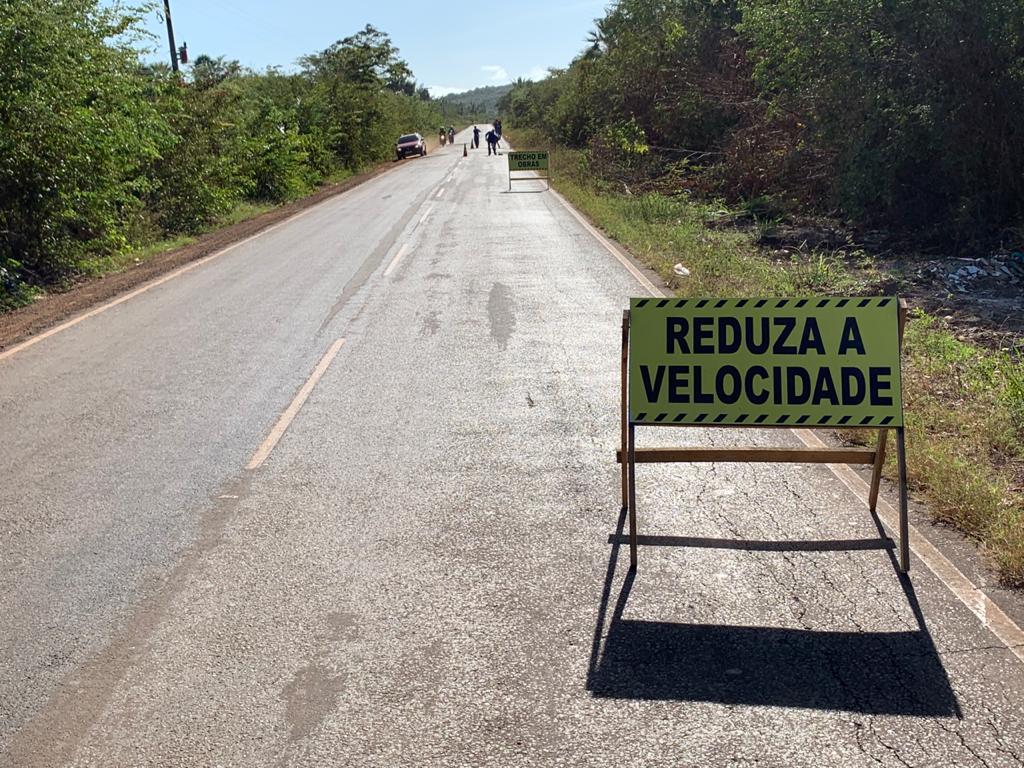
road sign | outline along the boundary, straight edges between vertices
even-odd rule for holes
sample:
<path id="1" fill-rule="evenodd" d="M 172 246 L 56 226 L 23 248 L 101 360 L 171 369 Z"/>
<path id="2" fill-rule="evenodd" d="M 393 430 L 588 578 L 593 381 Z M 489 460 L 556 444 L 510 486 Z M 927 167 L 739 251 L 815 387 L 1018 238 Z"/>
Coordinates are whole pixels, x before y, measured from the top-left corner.
<path id="1" fill-rule="evenodd" d="M 548 170 L 549 164 L 549 153 L 546 151 L 514 151 L 507 153 L 509 171 L 533 171 Z"/>
<path id="2" fill-rule="evenodd" d="M 511 190 L 513 181 L 521 181 L 544 180 L 549 183 L 549 153 L 545 151 L 511 151 L 507 153 L 508 165 L 509 191 Z M 517 172 L 530 172 L 530 176 L 512 176 Z"/>
<path id="3" fill-rule="evenodd" d="M 636 424 L 738 425 L 776 425 L 902 427 L 898 300 L 883 298 L 753 299 L 632 299 L 631 306 L 629 417 Z"/>
<path id="4" fill-rule="evenodd" d="M 617 457 L 622 466 L 622 502 L 629 515 L 630 563 L 636 569 L 638 544 L 635 483 L 637 463 L 698 462 L 763 462 L 871 464 L 873 468 L 868 504 L 872 514 L 876 508 L 889 428 L 895 429 L 899 488 L 899 571 L 909 571 L 909 535 L 906 455 L 902 408 L 900 357 L 907 304 L 899 298 L 631 299 L 631 308 L 623 314 L 621 370 L 621 442 Z M 702 447 L 636 448 L 635 430 L 643 426 L 741 427 L 859 427 L 879 430 L 875 449 L 811 447 Z"/>

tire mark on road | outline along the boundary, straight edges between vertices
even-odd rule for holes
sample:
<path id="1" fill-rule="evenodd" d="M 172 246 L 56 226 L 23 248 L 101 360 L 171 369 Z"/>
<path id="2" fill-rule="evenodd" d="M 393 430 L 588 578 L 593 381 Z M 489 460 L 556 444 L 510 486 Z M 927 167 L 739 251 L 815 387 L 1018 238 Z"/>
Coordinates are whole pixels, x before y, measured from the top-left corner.
<path id="1" fill-rule="evenodd" d="M 185 588 L 188 576 L 208 554 L 222 543 L 228 525 L 249 493 L 250 475 L 244 473 L 224 484 L 214 496 L 212 504 L 200 512 L 198 533 L 166 576 L 158 580 L 152 590 L 140 589 L 141 594 L 149 593 L 135 608 L 121 631 L 102 650 L 79 666 L 57 690 L 45 705 L 16 731 L 5 753 L 0 756 L 19 768 L 48 768 L 73 762 L 76 751 L 93 726 L 107 711 L 114 692 L 149 649 L 149 641 L 165 617 L 173 601 Z"/>
<path id="2" fill-rule="evenodd" d="M 381 240 L 375 249 L 365 260 L 356 272 L 347 282 L 338 298 L 323 320 L 318 330 L 318 335 L 324 332 L 328 326 L 346 305 L 351 298 L 359 291 L 393 247 L 417 212 L 422 208 L 423 204 L 429 197 L 429 189 L 417 199 Z"/>

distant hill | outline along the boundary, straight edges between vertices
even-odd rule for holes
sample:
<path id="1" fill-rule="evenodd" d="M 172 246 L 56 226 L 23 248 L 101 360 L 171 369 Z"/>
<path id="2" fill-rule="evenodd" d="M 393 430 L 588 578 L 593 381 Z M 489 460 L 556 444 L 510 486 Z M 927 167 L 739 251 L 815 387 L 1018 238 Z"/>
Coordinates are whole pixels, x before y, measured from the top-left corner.
<path id="1" fill-rule="evenodd" d="M 461 93 L 447 95 L 438 100 L 442 103 L 454 106 L 462 113 L 476 115 L 486 118 L 494 117 L 496 113 L 498 101 L 513 88 L 513 84 L 480 87 Z"/>

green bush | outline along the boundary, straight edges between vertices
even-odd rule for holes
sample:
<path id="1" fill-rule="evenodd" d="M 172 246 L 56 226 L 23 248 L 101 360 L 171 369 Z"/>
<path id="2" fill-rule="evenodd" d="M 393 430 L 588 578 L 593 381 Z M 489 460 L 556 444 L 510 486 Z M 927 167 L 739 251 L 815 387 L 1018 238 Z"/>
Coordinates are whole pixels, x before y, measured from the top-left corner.
<path id="1" fill-rule="evenodd" d="M 671 176 L 672 184 L 736 200 L 770 194 L 809 211 L 837 214 L 858 226 L 887 227 L 955 246 L 989 238 L 1024 219 L 1024 5 L 1003 0 L 709 0 L 617 0 L 597 22 L 590 46 L 567 67 L 538 83 L 518 82 L 500 104 L 513 124 L 540 129 L 550 138 L 572 148 L 597 147 L 601 153 L 595 171 L 613 180 L 625 180 L 637 164 L 629 146 L 617 140 L 623 126 L 634 125 L 661 163 L 647 162 L 647 173 Z"/>
<path id="2" fill-rule="evenodd" d="M 142 33 L 135 13 L 97 0 L 21 0 L 0 5 L 0 308 L 6 309 L 30 299 L 35 286 L 44 286 L 118 262 L 117 254 L 155 239 L 205 230 L 245 203 L 280 203 L 300 196 L 327 177 L 391 157 L 398 134 L 431 130 L 442 122 L 438 108 L 412 80 L 410 71 L 385 33 L 370 27 L 304 59 L 301 74 L 253 73 L 226 59 L 199 55 L 185 77 L 159 65 L 141 66 L 136 45 Z"/>
<path id="3" fill-rule="evenodd" d="M 247 170 L 251 180 L 248 196 L 253 199 L 279 203 L 298 197 L 311 187 L 315 172 L 309 167 L 302 140 L 294 130 L 288 130 L 282 127 L 270 127 L 266 132 L 251 141 L 249 153 L 250 164 Z"/>
<path id="4" fill-rule="evenodd" d="M 59 280 L 75 272 L 78 261 L 125 246 L 125 224 L 140 207 L 139 190 L 144 188 L 143 170 L 159 151 L 169 128 L 145 94 L 145 80 L 138 75 L 137 55 L 131 43 L 135 20 L 93 0 L 21 0 L 4 4 L 0 13 L 0 264 L 18 264 L 19 279 L 42 283 Z"/>

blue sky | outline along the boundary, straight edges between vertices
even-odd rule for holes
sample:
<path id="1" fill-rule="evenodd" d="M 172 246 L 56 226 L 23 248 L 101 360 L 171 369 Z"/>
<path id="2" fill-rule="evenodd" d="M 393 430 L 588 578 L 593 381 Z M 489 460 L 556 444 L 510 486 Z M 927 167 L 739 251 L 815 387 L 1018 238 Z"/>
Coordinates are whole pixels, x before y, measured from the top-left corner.
<path id="1" fill-rule="evenodd" d="M 170 0 L 177 44 L 187 42 L 190 55 L 222 55 L 258 70 L 273 65 L 291 69 L 299 56 L 323 49 L 335 41 L 356 32 L 369 23 L 388 33 L 411 67 L 418 82 L 431 88 L 433 95 L 507 82 L 518 77 L 538 79 L 551 66 L 563 67 L 582 50 L 595 18 L 602 16 L 609 0 L 517 0 L 510 4 L 463 0 L 440 3 L 406 0 L 373 0 L 360 2 L 315 0 Z M 158 36 L 150 58 L 167 58 L 166 29 L 155 11 L 147 16 L 147 27 Z"/>

